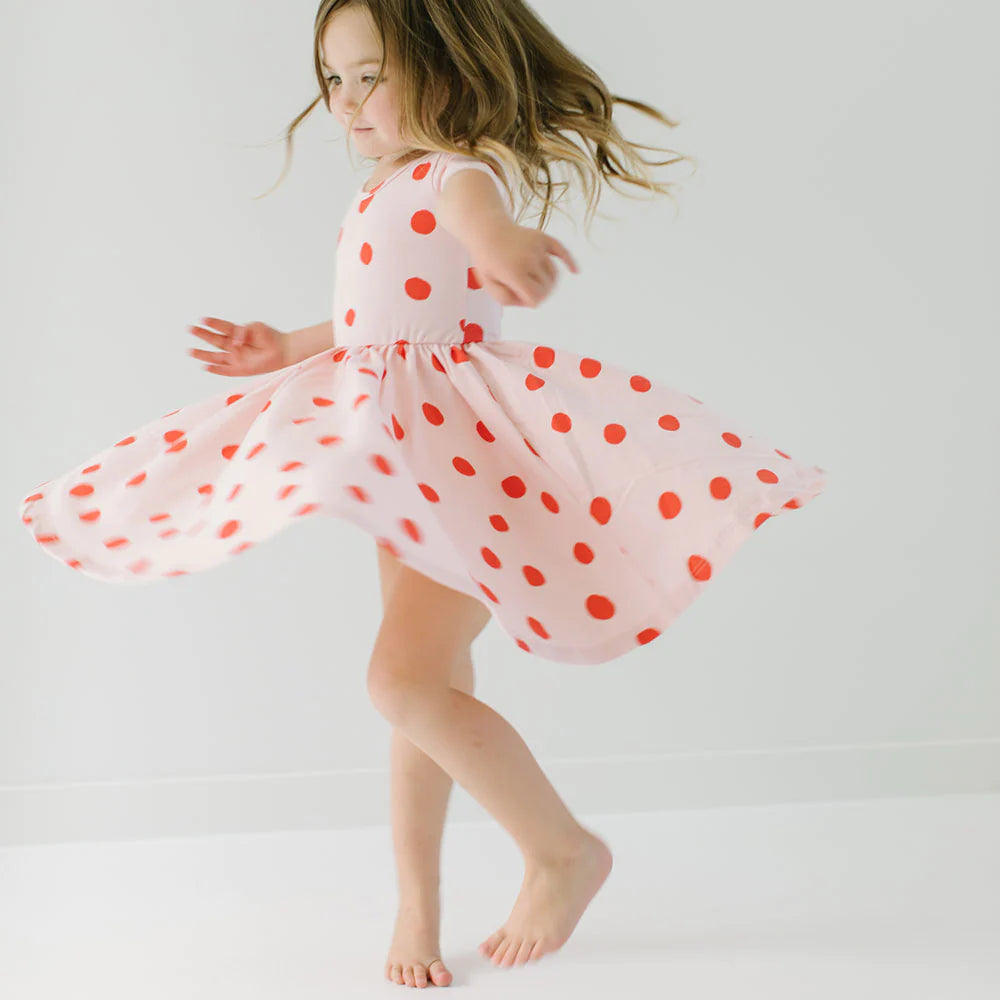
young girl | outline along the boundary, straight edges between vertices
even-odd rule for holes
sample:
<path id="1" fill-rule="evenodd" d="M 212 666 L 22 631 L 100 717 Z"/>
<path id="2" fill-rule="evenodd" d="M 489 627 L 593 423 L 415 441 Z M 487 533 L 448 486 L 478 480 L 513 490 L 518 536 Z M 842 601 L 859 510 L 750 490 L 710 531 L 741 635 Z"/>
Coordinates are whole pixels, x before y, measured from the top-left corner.
<path id="1" fill-rule="evenodd" d="M 314 53 L 320 96 L 293 122 L 287 136 L 320 100 L 376 169 L 348 203 L 338 234 L 332 320 L 290 334 L 210 317 L 190 331 L 218 351 L 191 350 L 217 375 L 266 377 L 156 418 L 24 498 L 20 516 L 44 551 L 95 580 L 136 584 L 208 569 L 264 541 L 298 519 L 320 515 L 344 517 L 376 541 L 385 612 L 368 667 L 368 689 L 376 708 L 392 723 L 391 814 L 401 900 L 384 974 L 397 983 L 447 985 L 452 978 L 439 952 L 439 853 L 445 809 L 454 778 L 510 832 L 525 856 L 525 880 L 508 920 L 479 947 L 496 965 L 519 965 L 562 947 L 612 869 L 608 845 L 573 818 L 514 728 L 474 695 L 470 645 L 492 616 L 522 651 L 555 661 L 596 665 L 656 640 L 758 528 L 774 515 L 798 508 L 824 489 L 824 469 L 794 459 L 657 379 L 555 346 L 501 340 L 502 306 L 540 306 L 558 282 L 553 256 L 580 273 L 567 248 L 541 231 L 552 205 L 549 164 L 570 162 L 589 185 L 611 177 L 666 194 L 610 120 L 618 100 L 673 125 L 649 106 L 615 97 L 520 0 L 322 0 L 314 23 Z M 544 213 L 538 229 L 516 223 L 514 177 L 542 198 Z M 564 136 L 571 131 L 588 140 L 586 153 Z"/>

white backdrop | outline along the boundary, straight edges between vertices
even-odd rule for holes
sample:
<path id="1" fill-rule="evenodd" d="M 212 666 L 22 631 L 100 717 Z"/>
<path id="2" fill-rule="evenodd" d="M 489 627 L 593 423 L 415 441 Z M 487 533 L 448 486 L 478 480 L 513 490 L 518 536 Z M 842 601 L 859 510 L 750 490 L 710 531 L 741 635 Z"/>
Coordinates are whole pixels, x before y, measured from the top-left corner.
<path id="1" fill-rule="evenodd" d="M 585 812 L 1000 789 L 1000 693 L 996 615 L 998 151 L 997 7 L 982 0 L 849 0 L 836 6 L 789 0 L 668 5 L 619 0 L 611 17 L 580 17 L 578 2 L 538 0 L 534 9 L 621 95 L 647 101 L 681 123 L 671 131 L 622 106 L 615 117 L 629 138 L 695 155 L 700 169 L 659 173 L 682 182 L 677 200 L 632 201 L 607 188 L 588 243 L 577 195 L 574 224 L 557 214 L 550 228 L 581 264 L 539 309 L 506 308 L 504 338 L 548 342 L 645 372 L 739 419 L 744 429 L 829 472 L 827 492 L 753 538 L 663 638 L 614 662 L 582 668 L 526 655 L 492 622 L 473 647 L 480 697 L 513 722 L 573 810 Z M 388 724 L 369 703 L 364 678 L 381 611 L 374 541 L 347 522 L 306 520 L 221 568 L 133 588 L 98 583 L 45 556 L 16 516 L 31 489 L 158 415 L 244 381 L 210 374 L 185 351 L 204 346 L 186 328 L 209 314 L 292 329 L 329 319 L 336 234 L 347 202 L 372 167 L 351 168 L 341 129 L 321 105 L 299 131 L 290 175 L 273 195 L 256 201 L 282 170 L 284 126 L 314 97 L 310 44 L 316 0 L 182 0 L 170 5 L 150 0 L 6 0 L 0 16 L 3 349 L 3 642 L 0 676 L 0 842 L 18 843 L 388 823 Z M 451 818 L 484 818 L 480 805 L 456 786 Z"/>

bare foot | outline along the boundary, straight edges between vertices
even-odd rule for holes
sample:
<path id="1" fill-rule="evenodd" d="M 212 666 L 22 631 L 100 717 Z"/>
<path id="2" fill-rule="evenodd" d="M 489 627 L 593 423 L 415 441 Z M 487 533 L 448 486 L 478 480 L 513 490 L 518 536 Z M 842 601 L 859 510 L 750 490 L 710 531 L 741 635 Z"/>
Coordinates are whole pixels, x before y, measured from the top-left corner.
<path id="1" fill-rule="evenodd" d="M 568 940 L 587 907 L 607 878 L 613 866 L 612 853 L 605 842 L 588 831 L 588 838 L 578 854 L 560 863 L 535 866 L 526 871 L 520 893 L 505 924 L 479 946 L 479 951 L 496 965 L 506 967 L 525 964 L 559 948 Z"/>
<path id="2" fill-rule="evenodd" d="M 385 978 L 401 985 L 427 987 L 429 978 L 432 985 L 447 986 L 452 982 L 452 975 L 440 957 L 439 936 L 439 921 L 427 916 L 422 916 L 400 909 L 397 916 L 393 940 L 385 963 Z"/>

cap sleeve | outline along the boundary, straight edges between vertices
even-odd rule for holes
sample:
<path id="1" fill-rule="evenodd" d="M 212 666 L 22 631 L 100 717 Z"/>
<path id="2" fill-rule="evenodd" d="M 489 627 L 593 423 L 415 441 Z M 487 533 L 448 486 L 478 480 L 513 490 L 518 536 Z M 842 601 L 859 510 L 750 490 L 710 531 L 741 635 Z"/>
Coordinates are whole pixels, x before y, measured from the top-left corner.
<path id="1" fill-rule="evenodd" d="M 443 191 L 444 185 L 453 174 L 466 169 L 474 169 L 485 173 L 493 180 L 508 211 L 513 209 L 512 203 L 501 179 L 490 166 L 474 157 L 453 153 L 447 153 L 441 157 L 435 167 L 432 180 L 435 191 L 439 194 Z M 505 176 L 509 176 L 509 172 L 505 171 Z"/>

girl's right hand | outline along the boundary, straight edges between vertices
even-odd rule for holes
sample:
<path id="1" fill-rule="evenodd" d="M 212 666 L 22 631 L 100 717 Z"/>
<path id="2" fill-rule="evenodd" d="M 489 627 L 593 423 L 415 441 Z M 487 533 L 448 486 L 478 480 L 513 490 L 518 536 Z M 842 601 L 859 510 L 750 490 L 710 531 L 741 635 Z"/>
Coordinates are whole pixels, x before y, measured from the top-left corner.
<path id="1" fill-rule="evenodd" d="M 202 320 L 204 327 L 192 326 L 188 328 L 191 333 L 220 350 L 215 352 L 193 349 L 188 352 L 193 357 L 210 363 L 205 366 L 207 370 L 220 375 L 237 376 L 251 376 L 275 371 L 288 365 L 288 349 L 289 335 L 261 322 L 239 325 L 213 317 L 207 317 Z"/>

